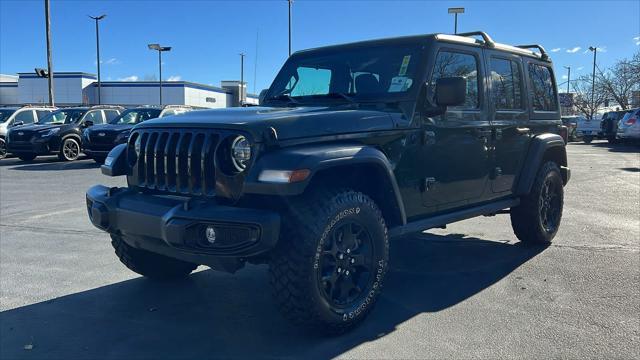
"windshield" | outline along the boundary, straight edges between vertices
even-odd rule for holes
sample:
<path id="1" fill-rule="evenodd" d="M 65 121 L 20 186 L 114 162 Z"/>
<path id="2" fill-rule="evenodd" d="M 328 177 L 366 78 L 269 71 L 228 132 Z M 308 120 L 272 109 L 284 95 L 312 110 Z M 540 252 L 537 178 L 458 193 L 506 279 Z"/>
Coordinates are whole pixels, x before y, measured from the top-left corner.
<path id="1" fill-rule="evenodd" d="M 136 124 L 153 118 L 157 118 L 162 110 L 158 109 L 131 109 L 125 111 L 119 116 L 114 119 L 110 124 Z"/>
<path id="2" fill-rule="evenodd" d="M 289 59 L 276 78 L 265 96 L 265 100 L 284 100 L 290 102 L 309 99 L 328 98 L 350 101 L 362 99 L 374 100 L 406 93 L 417 86 L 417 80 L 421 47 L 415 44 L 405 45 L 385 45 L 366 47 L 357 47 L 332 51 L 321 51 L 297 54 Z"/>
<path id="3" fill-rule="evenodd" d="M 40 119 L 38 123 L 43 124 L 68 124 L 76 122 L 81 119 L 84 114 L 85 114 L 86 110 L 76 109 L 61 109 L 48 114 L 42 119 Z"/>
<path id="4" fill-rule="evenodd" d="M 0 109 L 0 123 L 7 121 L 16 110 L 14 109 Z"/>

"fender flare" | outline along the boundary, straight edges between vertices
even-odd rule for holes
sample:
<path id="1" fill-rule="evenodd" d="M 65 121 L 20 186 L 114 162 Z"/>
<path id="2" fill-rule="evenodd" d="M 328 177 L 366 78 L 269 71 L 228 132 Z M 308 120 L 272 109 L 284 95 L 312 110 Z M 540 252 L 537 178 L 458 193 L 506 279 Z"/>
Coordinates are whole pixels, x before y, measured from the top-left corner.
<path id="1" fill-rule="evenodd" d="M 566 149 L 563 138 L 556 134 L 549 133 L 536 136 L 531 141 L 520 175 L 516 184 L 515 191 L 516 195 L 524 195 L 529 193 L 539 169 L 547 153 L 551 150 L 561 149 L 561 157 L 558 164 L 561 168 L 566 168 L 567 164 Z M 566 184 L 567 179 L 563 179 Z"/>
<path id="2" fill-rule="evenodd" d="M 384 153 L 378 149 L 370 146 L 359 144 L 329 144 L 323 145 L 301 146 L 276 150 L 263 155 L 256 160 L 246 177 L 243 187 L 243 194 L 279 195 L 284 196 L 293 196 L 302 194 L 317 174 L 322 171 L 348 165 L 366 165 L 374 167 L 384 178 L 390 186 L 389 194 L 392 199 L 393 209 L 402 225 L 406 224 L 406 215 L 403 200 L 393 171 L 393 167 Z M 310 169 L 310 175 L 303 181 L 295 183 L 270 183 L 260 182 L 258 178 L 261 172 L 267 170 L 289 170 Z"/>

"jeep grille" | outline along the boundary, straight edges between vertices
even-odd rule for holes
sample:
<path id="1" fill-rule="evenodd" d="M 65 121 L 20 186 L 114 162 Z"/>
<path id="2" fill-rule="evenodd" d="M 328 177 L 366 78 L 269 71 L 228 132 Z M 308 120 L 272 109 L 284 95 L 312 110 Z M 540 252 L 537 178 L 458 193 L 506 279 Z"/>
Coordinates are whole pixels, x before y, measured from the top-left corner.
<path id="1" fill-rule="evenodd" d="M 215 192 L 215 174 L 214 159 L 216 147 L 219 142 L 220 134 L 213 131 L 189 129 L 145 129 L 133 131 L 128 143 L 128 161 L 132 167 L 130 176 L 128 177 L 129 185 L 164 192 L 192 195 L 203 195 L 212 196 Z"/>

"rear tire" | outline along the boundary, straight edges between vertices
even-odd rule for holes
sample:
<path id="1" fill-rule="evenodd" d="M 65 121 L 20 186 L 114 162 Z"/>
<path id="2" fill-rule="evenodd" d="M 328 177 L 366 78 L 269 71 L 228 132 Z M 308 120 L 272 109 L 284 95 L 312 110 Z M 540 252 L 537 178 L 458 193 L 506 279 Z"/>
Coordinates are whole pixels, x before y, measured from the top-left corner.
<path id="1" fill-rule="evenodd" d="M 388 254 L 389 242 L 386 224 L 376 204 L 367 195 L 354 191 L 347 190 L 339 192 L 321 191 L 294 201 L 283 221 L 280 240 L 270 262 L 270 280 L 275 297 L 284 316 L 295 324 L 327 334 L 343 333 L 360 323 L 372 309 L 379 295 L 388 266 Z"/>
<path id="2" fill-rule="evenodd" d="M 36 154 L 30 153 L 24 153 L 22 154 L 18 154 L 18 158 L 23 161 L 31 161 L 35 159 L 36 158 Z"/>
<path id="3" fill-rule="evenodd" d="M 591 136 L 585 136 L 584 135 L 583 140 L 585 144 L 589 144 L 593 141 L 593 137 Z"/>
<path id="4" fill-rule="evenodd" d="M 143 250 L 134 248 L 129 245 L 119 236 L 111 234 L 112 242 L 111 242 L 116 254 L 120 260 L 126 267 L 135 272 L 146 277 L 157 280 L 172 280 L 186 278 L 191 272 L 197 268 L 197 264 L 190 263 L 160 255 Z"/>
<path id="5" fill-rule="evenodd" d="M 58 154 L 59 159 L 65 161 L 73 161 L 77 160 L 80 155 L 81 148 L 79 143 L 76 139 L 72 138 L 67 138 L 63 140 L 60 150 Z"/>
<path id="6" fill-rule="evenodd" d="M 546 162 L 539 170 L 533 185 L 529 194 L 522 197 L 519 205 L 511 209 L 510 214 L 512 226 L 515 234 L 521 242 L 528 243 L 549 244 L 556 234 L 559 228 L 561 220 L 563 207 L 563 182 L 559 168 L 557 164 L 553 162 Z"/>

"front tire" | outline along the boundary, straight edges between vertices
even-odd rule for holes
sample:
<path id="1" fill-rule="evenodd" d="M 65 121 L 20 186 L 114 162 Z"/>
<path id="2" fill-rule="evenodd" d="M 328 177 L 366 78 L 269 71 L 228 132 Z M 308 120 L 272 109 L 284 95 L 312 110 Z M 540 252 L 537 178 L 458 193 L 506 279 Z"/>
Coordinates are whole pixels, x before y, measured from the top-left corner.
<path id="1" fill-rule="evenodd" d="M 104 164 L 106 157 L 100 156 L 93 156 L 93 159 L 96 163 L 101 165 Z"/>
<path id="2" fill-rule="evenodd" d="M 18 158 L 23 161 L 27 161 L 26 162 L 34 160 L 36 158 L 36 154 L 30 153 L 21 153 L 23 154 L 18 154 Z"/>
<path id="3" fill-rule="evenodd" d="M 512 226 L 515 234 L 521 242 L 528 243 L 549 244 L 555 236 L 559 228 L 562 216 L 563 204 L 563 182 L 559 168 L 557 164 L 553 162 L 546 162 L 539 170 L 530 193 L 522 197 L 519 205 L 511 209 L 510 213 Z"/>
<path id="4" fill-rule="evenodd" d="M 4 138 L 0 138 L 0 159 L 2 159 L 6 157 L 7 153 L 6 143 Z"/>
<path id="5" fill-rule="evenodd" d="M 77 160 L 80 155 L 80 143 L 76 139 L 72 138 L 68 138 L 63 140 L 60 151 L 58 155 L 59 159 L 65 161 L 73 161 Z"/>
<path id="6" fill-rule="evenodd" d="M 384 278 L 388 268 L 389 244 L 387 227 L 379 209 L 369 197 L 362 193 L 347 190 L 339 192 L 320 191 L 295 201 L 291 204 L 288 214 L 283 219 L 280 241 L 270 263 L 270 280 L 275 297 L 284 316 L 295 324 L 328 334 L 342 333 L 352 328 L 362 321 L 371 310 L 379 296 Z"/>
<path id="7" fill-rule="evenodd" d="M 172 280 L 186 278 L 198 265 L 171 258 L 139 249 L 134 248 L 129 245 L 119 236 L 111 234 L 112 242 L 111 242 L 116 254 L 120 260 L 126 267 L 135 272 L 146 277 L 157 280 Z"/>

